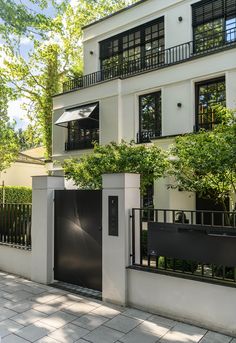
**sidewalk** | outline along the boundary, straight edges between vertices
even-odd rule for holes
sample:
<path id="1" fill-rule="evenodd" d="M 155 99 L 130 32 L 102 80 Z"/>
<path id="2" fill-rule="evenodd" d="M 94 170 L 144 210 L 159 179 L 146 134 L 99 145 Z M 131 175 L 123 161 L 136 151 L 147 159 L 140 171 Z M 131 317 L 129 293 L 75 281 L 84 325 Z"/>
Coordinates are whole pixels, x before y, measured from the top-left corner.
<path id="1" fill-rule="evenodd" d="M 51 287 L 38 284 L 15 276 L 0 272 L 0 331 L 1 343 L 23 343 L 27 342 L 48 343 L 69 343 L 73 342 L 82 343 L 111 343 L 115 342 L 124 343 L 186 343 L 190 342 L 213 343 L 236 343 L 236 339 L 193 326 L 178 322 L 148 313 L 129 308 L 122 308 L 114 306 L 56 289 Z"/>

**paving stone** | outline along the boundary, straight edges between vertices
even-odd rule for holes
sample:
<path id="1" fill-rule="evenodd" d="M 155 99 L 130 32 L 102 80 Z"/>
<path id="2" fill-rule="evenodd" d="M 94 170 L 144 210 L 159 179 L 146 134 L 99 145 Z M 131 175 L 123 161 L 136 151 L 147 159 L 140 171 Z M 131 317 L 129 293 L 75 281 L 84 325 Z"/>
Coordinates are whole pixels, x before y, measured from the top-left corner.
<path id="1" fill-rule="evenodd" d="M 46 324 L 55 328 L 59 328 L 65 325 L 70 322 L 74 321 L 76 318 L 75 316 L 68 313 L 62 312 L 63 311 L 59 311 L 51 315 L 46 318 L 40 321 Z"/>
<path id="2" fill-rule="evenodd" d="M 15 332 L 23 327 L 22 325 L 15 322 L 9 319 L 5 320 L 0 322 L 0 337 L 2 338 L 10 334 Z"/>
<path id="3" fill-rule="evenodd" d="M 44 313 L 48 315 L 50 315 L 54 313 L 59 311 L 59 308 L 45 304 L 40 305 L 38 304 L 36 305 L 34 305 L 33 308 L 38 311 Z"/>
<path id="4" fill-rule="evenodd" d="M 25 326 L 32 324 L 37 321 L 42 319 L 46 317 L 46 315 L 41 312 L 32 309 L 17 315 L 11 318 L 13 320 L 20 324 L 24 325 Z"/>
<path id="5" fill-rule="evenodd" d="M 31 298 L 30 300 L 33 301 L 43 304 L 53 300 L 60 297 L 61 295 L 62 294 L 55 293 L 45 292 Z"/>
<path id="6" fill-rule="evenodd" d="M 9 309 L 0 307 L 0 321 L 2 321 L 6 319 L 10 318 L 16 315 L 17 314 L 16 312 Z"/>
<path id="7" fill-rule="evenodd" d="M 10 335 L 9 335 L 5 337 L 1 340 L 1 343 L 28 343 L 30 342 L 16 335 L 12 334 Z"/>
<path id="8" fill-rule="evenodd" d="M 123 313 L 122 311 L 122 315 L 124 315 L 132 318 L 144 320 L 152 316 L 150 313 L 145 312 L 135 309 L 130 308 L 126 309 Z"/>
<path id="9" fill-rule="evenodd" d="M 101 306 L 97 308 L 90 313 L 94 313 L 93 314 L 104 316 L 102 317 L 112 318 L 120 314 L 121 312 L 111 307 L 107 306 Z"/>
<path id="10" fill-rule="evenodd" d="M 18 331 L 17 330 L 17 335 L 31 342 L 33 342 L 45 336 L 49 333 L 55 330 L 55 328 L 49 326 L 43 323 L 39 322 L 35 322 L 35 323 L 23 328 Z"/>
<path id="11" fill-rule="evenodd" d="M 78 316 L 81 316 L 95 309 L 95 307 L 82 302 L 78 302 L 80 303 L 77 303 L 65 308 L 64 311 L 71 314 Z"/>
<path id="12" fill-rule="evenodd" d="M 33 307 L 34 303 L 30 301 L 26 300 L 18 302 L 9 302 L 9 301 L 3 306 L 9 309 L 13 310 L 18 313 L 21 313 L 31 309 Z"/>
<path id="13" fill-rule="evenodd" d="M 86 340 L 93 343 L 114 343 L 124 335 L 123 333 L 104 326 L 100 326 L 100 327 L 91 332 L 83 338 Z"/>
<path id="14" fill-rule="evenodd" d="M 100 326 L 109 320 L 108 318 L 97 315 L 92 314 L 88 314 L 80 317 L 74 321 L 72 323 L 79 326 L 89 330 L 93 330 L 98 327 Z"/>
<path id="15" fill-rule="evenodd" d="M 161 337 L 151 332 L 150 332 L 139 330 L 141 329 L 136 328 L 121 338 L 120 337 L 120 342 L 125 343 L 155 343 Z"/>
<path id="16" fill-rule="evenodd" d="M 173 342 L 178 343 L 187 342 L 192 343 L 199 342 L 207 332 L 206 330 L 193 326 L 185 324 L 179 323 L 166 334 L 163 337 L 160 341 L 160 343 L 168 343 Z"/>
<path id="17" fill-rule="evenodd" d="M 200 343 L 229 343 L 232 339 L 232 337 L 231 337 L 214 332 L 210 331 L 208 332 L 207 332 L 205 336 L 200 340 Z"/>
<path id="18" fill-rule="evenodd" d="M 138 327 L 138 329 L 142 332 L 149 332 L 159 337 L 161 337 L 168 333 L 171 328 L 169 326 L 162 324 L 151 322 L 148 321 L 150 320 L 145 320 L 147 321 L 143 321 Z"/>
<path id="19" fill-rule="evenodd" d="M 72 343 L 79 339 L 80 338 L 88 334 L 90 332 L 89 331 L 83 328 L 77 326 L 70 323 L 59 329 L 49 334 L 49 336 L 63 343 Z"/>
<path id="20" fill-rule="evenodd" d="M 133 329 L 141 323 L 141 320 L 132 318 L 126 316 L 120 315 L 118 315 L 109 321 L 105 323 L 105 326 L 109 327 L 118 331 L 120 331 L 124 333 L 127 333 Z"/>
<path id="21" fill-rule="evenodd" d="M 32 293 L 27 292 L 23 290 L 19 290 L 21 291 L 17 291 L 17 292 L 5 295 L 4 298 L 8 299 L 15 302 L 18 302 L 24 299 L 30 299 L 28 298 L 32 297 Z"/>
<path id="22" fill-rule="evenodd" d="M 35 343 L 60 343 L 59 341 L 47 336 L 46 336 L 41 339 L 36 341 Z M 87 341 L 86 343 L 88 343 Z"/>

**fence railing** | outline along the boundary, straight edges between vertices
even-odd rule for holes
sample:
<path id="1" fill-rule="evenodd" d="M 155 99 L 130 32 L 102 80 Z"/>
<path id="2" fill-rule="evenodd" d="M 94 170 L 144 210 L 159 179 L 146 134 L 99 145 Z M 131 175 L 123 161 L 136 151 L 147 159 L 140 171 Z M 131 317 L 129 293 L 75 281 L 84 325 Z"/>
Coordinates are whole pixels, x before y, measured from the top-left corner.
<path id="1" fill-rule="evenodd" d="M 159 51 L 156 53 L 151 53 L 142 58 L 136 59 L 132 61 L 125 61 L 121 64 L 113 65 L 112 67 L 108 67 L 96 72 L 72 79 L 63 83 L 63 92 L 89 87 L 103 81 L 107 81 L 119 77 L 123 78 L 138 74 L 143 72 L 161 68 L 184 62 L 191 59 L 197 58 L 236 46 L 236 26 L 227 30 L 207 35 L 191 41 Z"/>
<path id="2" fill-rule="evenodd" d="M 31 222 L 32 204 L 0 204 L 0 245 L 7 245 L 12 247 L 23 248 L 21 249 L 31 250 Z"/>
<path id="3" fill-rule="evenodd" d="M 132 223 L 132 227 L 131 267 L 182 277 L 221 283 L 236 286 L 236 212 L 206 211 L 174 210 L 160 209 L 133 209 L 131 217 Z"/>

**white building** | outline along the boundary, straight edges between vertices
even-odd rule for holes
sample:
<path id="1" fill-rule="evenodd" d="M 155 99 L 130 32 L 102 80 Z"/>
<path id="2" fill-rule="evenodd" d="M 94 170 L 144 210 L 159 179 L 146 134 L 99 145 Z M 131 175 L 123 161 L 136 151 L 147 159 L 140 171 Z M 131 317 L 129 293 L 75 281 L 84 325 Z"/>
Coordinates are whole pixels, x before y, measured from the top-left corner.
<path id="1" fill-rule="evenodd" d="M 236 109 L 236 0 L 143 0 L 110 16 L 84 27 L 84 77 L 64 83 L 64 92 L 54 97 L 53 153 L 53 160 L 60 160 L 90 152 L 91 141 L 98 140 L 100 144 L 106 144 L 112 141 L 118 142 L 135 140 L 137 144 L 151 142 L 165 148 L 173 141 L 173 136 L 197 130 L 201 127 L 211 129 L 215 121 L 212 105 L 217 103 Z M 197 207 L 195 194 L 166 189 L 170 181 L 166 179 L 155 183 L 154 207 L 193 209 Z"/>

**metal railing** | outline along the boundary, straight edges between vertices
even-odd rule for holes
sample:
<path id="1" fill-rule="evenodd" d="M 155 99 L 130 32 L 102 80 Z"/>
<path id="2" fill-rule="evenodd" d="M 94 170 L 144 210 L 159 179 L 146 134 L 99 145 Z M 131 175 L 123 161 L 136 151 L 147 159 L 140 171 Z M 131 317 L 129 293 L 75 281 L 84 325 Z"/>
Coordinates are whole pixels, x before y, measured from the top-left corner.
<path id="1" fill-rule="evenodd" d="M 204 281 L 213 282 L 236 286 L 236 212 L 206 211 L 175 210 L 159 209 L 132 209 L 131 219 L 132 223 L 131 228 L 131 258 L 130 267 L 148 271 Z M 199 256 L 193 260 L 193 256 Z"/>
<path id="2" fill-rule="evenodd" d="M 236 46 L 236 27 L 224 31 L 218 32 L 214 34 L 191 41 L 172 47 L 160 51 L 132 61 L 126 61 L 121 64 L 112 66 L 96 72 L 72 79 L 63 83 L 63 92 L 84 88 L 94 85 L 103 81 L 107 81 L 119 77 L 124 78 L 144 72 L 169 66 L 187 61 L 195 58 L 199 58 L 206 55 L 214 53 Z"/>
<path id="3" fill-rule="evenodd" d="M 75 140 L 67 140 L 69 141 L 65 143 L 65 150 L 67 151 L 76 150 L 89 149 L 93 148 L 94 144 L 94 142 L 99 142 L 99 129 L 89 129 L 85 130 L 83 129 L 77 133 L 79 134 L 77 135 Z"/>
<path id="4" fill-rule="evenodd" d="M 31 222 L 32 204 L 0 204 L 0 245 L 5 245 L 13 247 L 20 248 L 28 250 L 31 250 Z"/>
<path id="5" fill-rule="evenodd" d="M 159 130 L 145 130 L 137 133 L 137 143 L 147 143 L 152 141 L 150 140 L 157 138 L 161 136 L 161 131 Z"/>

